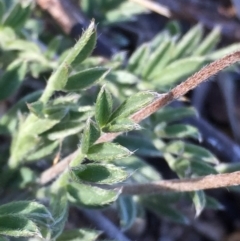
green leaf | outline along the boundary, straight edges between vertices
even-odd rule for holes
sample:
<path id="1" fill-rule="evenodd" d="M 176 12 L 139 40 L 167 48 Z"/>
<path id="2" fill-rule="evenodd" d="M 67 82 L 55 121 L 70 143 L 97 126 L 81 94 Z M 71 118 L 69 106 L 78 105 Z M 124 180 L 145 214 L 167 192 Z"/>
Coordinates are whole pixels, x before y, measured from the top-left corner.
<path id="1" fill-rule="evenodd" d="M 155 168 L 151 166 L 147 163 L 136 156 L 135 155 L 123 159 L 117 160 L 114 161 L 115 164 L 122 167 L 126 168 L 130 174 L 131 179 L 132 179 L 139 183 L 144 183 L 153 181 L 157 181 L 161 179 L 162 179 L 160 174 L 159 173 Z"/>
<path id="2" fill-rule="evenodd" d="M 59 142 L 57 141 L 53 142 L 48 140 L 43 140 L 43 144 L 42 142 L 38 147 L 37 145 L 36 151 L 35 151 L 31 153 L 25 157 L 25 161 L 26 161 L 30 162 L 39 160 L 45 158 L 49 156 L 53 156 L 56 152 L 57 147 L 59 146 Z"/>
<path id="3" fill-rule="evenodd" d="M 202 25 L 199 24 L 189 30 L 182 38 L 177 44 L 177 46 L 175 50 L 174 58 L 176 59 L 187 55 L 194 51 L 197 46 L 198 46 L 200 41 L 202 37 L 203 31 Z"/>
<path id="4" fill-rule="evenodd" d="M 14 139 L 12 144 L 11 146 L 11 150 L 9 162 L 9 166 L 14 169 L 15 168 L 19 165 L 21 161 L 23 161 L 26 156 L 36 150 L 36 146 L 37 146 L 39 142 L 39 138 L 38 138 L 35 136 L 24 135 L 21 139 L 21 141 L 18 141 L 18 136 L 14 137 L 17 139 Z"/>
<path id="5" fill-rule="evenodd" d="M 57 69 L 50 77 L 46 88 L 43 94 L 40 99 L 41 102 L 42 100 L 45 104 L 46 103 L 52 95 L 55 90 L 61 90 L 65 88 L 67 82 L 68 70 L 69 66 L 73 65 L 75 60 L 77 62 L 83 61 L 86 56 L 91 53 L 91 52 L 93 48 L 89 48 L 92 47 L 87 43 L 92 41 L 92 35 L 95 34 L 95 25 L 93 21 L 92 21 L 89 26 L 80 39 L 70 51 L 63 61 Z"/>
<path id="6" fill-rule="evenodd" d="M 124 118 L 122 119 L 117 119 L 104 127 L 103 130 L 105 132 L 126 132 L 134 130 L 140 130 L 141 128 L 142 127 L 130 119 Z"/>
<path id="7" fill-rule="evenodd" d="M 153 81 L 153 83 L 160 87 L 164 87 L 171 86 L 182 80 L 183 80 L 191 75 L 201 68 L 205 63 L 206 65 L 206 58 L 204 57 L 189 57 L 187 58 L 186 58 L 174 61 L 161 71 L 158 75 L 154 76 Z"/>
<path id="8" fill-rule="evenodd" d="M 6 8 L 4 1 L 0 1 L 0 22 L 2 22 L 3 16 L 5 12 Z"/>
<path id="9" fill-rule="evenodd" d="M 87 69 L 79 72 L 69 77 L 65 85 L 62 89 L 64 91 L 74 91 L 88 88 L 94 84 L 98 81 L 105 77 L 105 76 L 109 71 L 109 69 L 102 67 L 97 67 L 95 68 Z"/>
<path id="10" fill-rule="evenodd" d="M 137 211 L 136 202 L 134 202 L 133 197 L 129 196 L 122 196 L 120 197 L 119 197 L 118 201 L 117 201 L 119 213 L 120 219 L 120 224 L 123 231 L 125 231 L 129 229 L 133 224 L 137 216 Z"/>
<path id="11" fill-rule="evenodd" d="M 69 199 L 71 203 L 87 208 L 99 208 L 104 207 L 111 204 L 112 203 L 117 199 L 120 193 L 119 191 L 113 190 L 107 190 L 92 186 L 78 183 L 72 183 L 67 185 L 68 195 L 69 193 Z"/>
<path id="12" fill-rule="evenodd" d="M 101 233 L 102 232 L 94 230 L 88 229 L 75 229 L 71 230 L 68 230 L 63 232 L 57 239 L 57 241 L 95 241 Z"/>
<path id="13" fill-rule="evenodd" d="M 140 92 L 133 95 L 123 102 L 113 113 L 110 118 L 111 121 L 115 120 L 117 118 L 125 118 L 130 117 L 130 116 L 149 104 L 157 97 L 157 93 L 148 91 L 142 91 L 144 92 Z"/>
<path id="14" fill-rule="evenodd" d="M 53 218 L 51 214 L 45 206 L 39 203 L 31 201 L 18 201 L 16 202 L 11 202 L 0 206 L 0 217 L 4 215 L 13 215 L 26 217 L 30 219 L 35 222 L 38 222 L 42 223 L 46 225 L 49 221 L 53 221 Z"/>
<path id="15" fill-rule="evenodd" d="M 68 136 L 74 135 L 79 133 L 85 128 L 86 124 L 85 122 L 73 121 L 61 121 L 61 122 L 57 124 L 49 130 L 43 133 L 42 135 L 46 136 L 49 140 L 57 140 L 66 138 Z"/>
<path id="16" fill-rule="evenodd" d="M 176 124 L 172 125 L 162 126 L 162 124 L 160 124 L 155 127 L 154 131 L 157 135 L 158 137 L 165 138 L 189 138 L 200 139 L 200 137 L 201 137 L 199 132 L 198 129 L 192 126 L 184 124 Z"/>
<path id="17" fill-rule="evenodd" d="M 150 48 L 149 44 L 143 44 L 133 53 L 129 59 L 127 68 L 128 68 L 129 71 L 134 73 L 137 74 L 141 74 L 142 72 L 142 67 L 145 66 L 147 60 L 150 54 Z"/>
<path id="18" fill-rule="evenodd" d="M 192 107 L 180 107 L 176 108 L 170 107 L 166 107 L 161 109 L 151 118 L 155 118 L 155 120 L 154 120 L 158 125 L 159 121 L 164 122 L 172 122 L 176 121 L 181 120 L 184 118 L 191 117 L 197 115 L 197 114 L 196 110 Z"/>
<path id="19" fill-rule="evenodd" d="M 42 92 L 43 91 L 37 91 L 27 95 L 21 99 L 2 116 L 0 120 L 0 125 L 4 127 L 6 132 L 10 132 L 10 133 L 14 131 L 17 125 L 17 121 L 18 121 L 16 117 L 17 115 L 17 113 L 21 112 L 23 113 L 28 111 L 26 104 L 26 102 L 32 102 L 37 100 L 40 96 Z"/>
<path id="20" fill-rule="evenodd" d="M 181 34 L 181 30 L 180 23 L 176 20 L 172 20 L 168 22 L 167 23 L 165 26 L 166 29 L 167 27 L 167 31 L 171 34 L 170 35 L 175 37 L 176 36 L 177 36 Z"/>
<path id="21" fill-rule="evenodd" d="M 137 155 L 149 157 L 149 156 L 154 157 L 161 157 L 162 155 L 162 153 L 158 150 L 156 148 L 149 139 L 148 139 L 141 135 L 130 135 L 126 136 L 119 136 L 114 140 L 118 143 L 125 146 L 126 147 L 131 151 L 137 154 Z"/>
<path id="22" fill-rule="evenodd" d="M 195 158 L 211 163 L 216 164 L 219 162 L 217 159 L 211 152 L 204 148 L 196 145 L 180 141 L 175 141 L 170 143 L 166 146 L 166 147 L 164 151 L 173 154 L 189 159 L 190 158 L 194 159 Z"/>
<path id="23" fill-rule="evenodd" d="M 8 50 L 13 51 L 19 51 L 30 52 L 32 54 L 41 54 L 41 50 L 35 43 L 20 39 L 16 39 L 16 40 L 10 42 L 4 47 Z"/>
<path id="24" fill-rule="evenodd" d="M 106 77 L 106 79 L 110 82 L 114 82 L 118 84 L 125 85 L 132 85 L 138 83 L 140 81 L 138 77 L 136 75 L 132 74 L 129 72 L 125 70 L 117 70 L 110 72 Z"/>
<path id="25" fill-rule="evenodd" d="M 202 212 L 204 209 L 206 205 L 206 199 L 204 191 L 200 190 L 201 191 L 196 191 L 191 194 L 192 200 L 194 204 L 196 212 L 196 217 L 199 217 Z"/>
<path id="26" fill-rule="evenodd" d="M 164 156 L 167 162 L 171 169 L 175 171 L 179 177 L 184 178 L 184 177 L 197 176 L 204 176 L 212 174 L 217 174 L 216 170 L 212 166 L 205 162 L 201 160 L 200 160 L 196 157 L 188 159 L 184 158 L 176 158 L 168 153 L 164 155 Z"/>
<path id="27" fill-rule="evenodd" d="M 87 57 L 91 55 L 96 45 L 97 36 L 97 32 L 94 25 L 94 22 L 92 22 L 89 27 L 86 31 L 81 38 L 82 39 L 82 45 L 80 53 L 75 57 L 72 63 L 72 65 L 74 68 L 82 62 L 87 59 Z"/>
<path id="28" fill-rule="evenodd" d="M 226 56 L 226 55 L 234 52 L 239 51 L 240 45 L 239 43 L 235 43 L 235 44 L 230 45 L 226 47 L 216 50 L 212 52 L 207 55 L 206 56 L 207 59 L 211 61 L 214 60 L 219 59 Z"/>
<path id="29" fill-rule="evenodd" d="M 112 184 L 124 181 L 128 176 L 128 174 L 121 168 L 111 164 L 98 164 L 92 163 L 90 164 L 83 164 L 78 167 L 72 168 L 70 174 L 70 175 L 74 181 L 75 180 L 79 182 L 84 182 L 102 184 Z"/>
<path id="30" fill-rule="evenodd" d="M 30 123 L 27 124 L 29 125 L 24 126 L 23 132 L 24 130 L 25 134 L 26 135 L 31 135 L 29 136 L 39 135 L 48 130 L 61 121 L 61 119 L 40 119 L 36 117 L 36 119 Z"/>
<path id="31" fill-rule="evenodd" d="M 27 66 L 26 62 L 22 62 L 24 63 L 19 63 L 10 65 L 0 79 L 0 90 L 1 88 L 0 96 L 0 100 L 1 100 L 5 99 L 11 95 L 16 92 L 16 91 L 19 87 L 21 83 L 24 79 L 27 70 Z"/>
<path id="32" fill-rule="evenodd" d="M 184 225 L 189 224 L 189 222 L 188 218 L 181 213 L 175 208 L 172 207 L 166 203 L 162 202 L 160 198 L 152 196 L 150 200 L 150 198 L 145 198 L 141 197 L 141 201 L 146 208 L 147 208 L 161 217 L 163 217 L 173 222 L 177 223 L 186 224 Z"/>
<path id="33" fill-rule="evenodd" d="M 3 235 L 15 237 L 29 237 L 36 236 L 41 237 L 41 235 L 38 229 L 38 228 L 34 222 L 22 216 L 14 215 L 1 215 L 0 218 L 0 235 Z"/>
<path id="34" fill-rule="evenodd" d="M 220 39 L 221 34 L 220 27 L 216 27 L 209 33 L 207 37 L 204 38 L 204 39 L 193 53 L 194 56 L 200 56 L 208 53 L 216 46 Z"/>
<path id="35" fill-rule="evenodd" d="M 100 91 L 97 97 L 95 108 L 95 118 L 97 122 L 100 127 L 104 127 L 108 122 L 109 119 L 112 112 L 112 108 L 113 104 L 111 93 L 103 86 Z"/>
<path id="36" fill-rule="evenodd" d="M 69 106 L 66 104 L 54 104 L 56 105 L 50 104 L 44 106 L 43 102 L 39 101 L 36 101 L 36 102 L 28 104 L 27 105 L 28 109 L 37 117 L 41 119 L 44 119 L 42 118 L 57 120 L 61 119 L 67 114 L 69 110 Z"/>
<path id="37" fill-rule="evenodd" d="M 194 174 L 200 176 L 204 176 L 214 174 L 218 174 L 218 173 L 215 169 L 214 167 L 207 163 L 201 160 L 198 160 L 197 158 L 195 159 L 190 159 L 191 169 Z"/>
<path id="38" fill-rule="evenodd" d="M 150 56 L 149 60 L 147 61 L 144 69 L 142 74 L 144 79 L 152 79 L 152 78 L 160 73 L 163 67 L 165 67 L 168 62 L 172 57 L 173 53 L 173 49 L 174 45 L 172 41 L 171 40 L 167 40 L 165 41 L 164 41 L 158 46 Z"/>
<path id="39" fill-rule="evenodd" d="M 27 20 L 31 10 L 31 3 L 28 4 L 24 6 L 24 5 L 20 3 L 15 3 L 17 4 L 12 5 L 12 7 L 4 19 L 3 24 L 3 25 L 13 27 L 11 28 L 16 29 L 22 27 L 26 20 Z"/>
<path id="40" fill-rule="evenodd" d="M 57 36 L 53 38 L 49 43 L 47 47 L 47 49 L 45 53 L 45 56 L 50 59 L 54 58 L 55 57 L 58 50 L 62 41 L 63 41 L 63 38 L 61 36 Z"/>
<path id="41" fill-rule="evenodd" d="M 19 178 L 17 177 L 15 178 L 17 185 L 18 188 L 21 189 L 28 188 L 28 187 L 33 185 L 33 184 L 37 183 L 37 176 L 35 172 L 29 168 L 25 167 L 21 167 L 19 170 L 19 175 L 18 173 Z"/>
<path id="42" fill-rule="evenodd" d="M 42 102 L 40 101 L 35 101 L 37 102 L 30 103 L 28 104 L 27 102 L 27 106 L 31 113 L 32 113 L 39 118 L 44 118 L 43 111 L 44 106 Z"/>
<path id="43" fill-rule="evenodd" d="M 68 65 L 63 63 L 56 71 L 56 72 L 52 74 L 48 82 L 49 82 L 49 86 L 52 81 L 53 83 L 52 89 L 55 91 L 59 91 L 64 90 L 64 89 L 66 85 L 68 80 L 69 71 L 69 67 Z"/>
<path id="44" fill-rule="evenodd" d="M 60 120 L 66 116 L 66 115 L 69 111 L 69 107 L 66 103 L 65 105 L 63 104 L 56 105 L 58 104 L 54 105 L 48 105 L 44 107 L 42 111 L 45 118 L 51 119 L 54 120 Z"/>
<path id="45" fill-rule="evenodd" d="M 68 206 L 67 191 L 65 187 L 67 183 L 67 176 L 64 172 L 51 187 L 50 204 L 51 211 L 55 221 L 53 225 L 51 227 L 51 239 L 54 239 L 61 235 L 68 217 Z"/>
<path id="46" fill-rule="evenodd" d="M 216 170 L 221 173 L 229 173 L 233 172 L 238 171 L 240 170 L 240 163 L 238 162 L 236 163 L 221 163 L 215 167 Z"/>
<path id="47" fill-rule="evenodd" d="M 88 152 L 87 153 L 87 158 L 94 161 L 111 161 L 117 159 L 119 159 L 130 156 L 133 153 L 126 148 L 120 145 L 113 143 L 99 143 L 101 144 L 96 144 L 89 148 Z"/>
<path id="48" fill-rule="evenodd" d="M 205 195 L 206 201 L 206 208 L 214 210 L 224 210 L 225 208 L 223 204 L 222 204 L 216 199 L 207 195 Z"/>
<path id="49" fill-rule="evenodd" d="M 100 136 L 100 131 L 95 123 L 89 119 L 86 124 L 81 141 L 81 151 L 83 154 L 87 154 L 89 152 L 89 148 L 95 143 Z"/>

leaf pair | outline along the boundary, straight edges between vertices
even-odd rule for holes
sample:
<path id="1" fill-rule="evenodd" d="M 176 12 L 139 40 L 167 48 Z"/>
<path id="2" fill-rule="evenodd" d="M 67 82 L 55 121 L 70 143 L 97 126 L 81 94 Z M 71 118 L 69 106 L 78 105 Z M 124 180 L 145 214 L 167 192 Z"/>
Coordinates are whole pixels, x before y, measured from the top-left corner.
<path id="1" fill-rule="evenodd" d="M 143 108 L 149 104 L 157 97 L 156 93 L 148 91 L 140 92 L 130 97 L 125 101 L 114 111 L 112 111 L 113 107 L 113 102 L 111 93 L 103 86 L 98 95 L 95 108 L 95 118 L 100 128 L 105 132 L 121 132 L 135 130 L 139 130 L 140 126 L 130 119 L 131 115 L 135 113 Z"/>

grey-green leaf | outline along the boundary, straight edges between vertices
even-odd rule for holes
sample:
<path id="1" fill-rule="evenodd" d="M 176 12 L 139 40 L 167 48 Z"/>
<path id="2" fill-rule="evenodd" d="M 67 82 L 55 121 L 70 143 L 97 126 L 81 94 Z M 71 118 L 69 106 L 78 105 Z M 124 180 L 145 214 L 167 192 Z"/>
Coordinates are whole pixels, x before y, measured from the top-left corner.
<path id="1" fill-rule="evenodd" d="M 57 147 L 59 146 L 59 142 L 58 141 L 52 142 L 54 141 L 45 140 L 38 146 L 37 144 L 37 147 L 35 151 L 27 155 L 25 159 L 26 162 L 30 162 L 39 160 L 49 156 L 53 156 L 56 152 Z"/>
<path id="2" fill-rule="evenodd" d="M 91 120 L 89 119 L 86 124 L 81 141 L 81 151 L 83 154 L 87 154 L 89 151 L 89 149 L 95 142 L 100 136 L 100 130 L 99 130 L 97 125 Z"/>
<path id="3" fill-rule="evenodd" d="M 143 156 L 161 157 L 162 155 L 162 153 L 158 150 L 156 148 L 152 143 L 152 141 L 148 139 L 141 135 L 130 135 L 126 136 L 122 135 L 123 136 L 119 136 L 116 138 L 116 142 L 127 147 L 130 151 L 134 152 L 138 155 Z"/>
<path id="4" fill-rule="evenodd" d="M 120 193 L 119 191 L 113 190 L 107 190 L 92 186 L 78 183 L 71 183 L 67 186 L 70 202 L 71 202 L 76 205 L 88 208 L 97 208 L 104 207 L 107 205 L 109 205 L 115 201 L 118 197 Z"/>
<path id="5" fill-rule="evenodd" d="M 78 167 L 72 168 L 70 174 L 73 180 L 75 180 L 79 182 L 84 182 L 100 184 L 112 184 L 124 181 L 128 176 L 128 174 L 121 168 L 111 164 L 90 163 L 92 164 L 83 164 Z"/>
<path id="6" fill-rule="evenodd" d="M 197 158 L 204 161 L 215 164 L 219 163 L 218 162 L 217 158 L 209 151 L 206 149 L 202 147 L 192 144 L 180 141 L 175 141 L 173 142 L 168 144 L 165 149 L 165 152 L 168 152 L 188 159 L 191 158 Z"/>
<path id="7" fill-rule="evenodd" d="M 168 125 L 163 127 L 161 124 L 160 124 L 155 127 L 154 131 L 157 135 L 158 137 L 165 138 L 189 138 L 200 139 L 200 134 L 197 128 L 194 127 L 189 125 L 181 124 Z"/>
<path id="8" fill-rule="evenodd" d="M 96 144 L 89 148 L 88 152 L 87 153 L 87 158 L 94 161 L 111 161 L 116 159 L 120 159 L 126 157 L 127 157 L 133 153 L 128 150 L 128 149 L 120 145 L 113 143 L 98 143 L 100 144 Z"/>
<path id="9" fill-rule="evenodd" d="M 0 22 L 2 22 L 2 20 L 6 7 L 4 1 L 0 1 Z"/>
<path id="10" fill-rule="evenodd" d="M 0 206 L 0 216 L 7 215 L 20 215 L 36 221 L 39 220 L 39 221 L 43 220 L 47 221 L 48 220 L 53 220 L 52 216 L 48 209 L 43 205 L 39 203 L 31 201 L 19 201 L 15 202 L 11 202 Z M 0 225 L 1 227 L 1 223 Z"/>
<path id="11" fill-rule="evenodd" d="M 15 237 L 29 237 L 36 236 L 41 237 L 41 233 L 39 231 L 37 226 L 34 222 L 27 218 L 22 216 L 14 215 L 1 215 L 0 218 L 0 235 L 3 235 Z"/>
<path id="12" fill-rule="evenodd" d="M 207 55 L 206 54 L 206 58 L 209 58 L 207 59 L 211 61 L 214 60 L 219 59 L 227 55 L 228 54 L 232 53 L 236 51 L 239 51 L 240 47 L 240 44 L 239 43 L 235 43 L 235 44 L 230 45 L 226 47 L 218 49 L 212 52 Z"/>
<path id="13" fill-rule="evenodd" d="M 87 69 L 79 72 L 69 77 L 67 81 L 65 86 L 61 89 L 64 91 L 74 91 L 88 88 L 98 81 L 102 79 L 108 72 L 109 71 L 107 68 L 101 67 L 97 67 L 95 68 Z"/>
<path id="14" fill-rule="evenodd" d="M 225 208 L 223 204 L 222 204 L 216 199 L 207 195 L 205 195 L 206 201 L 206 208 L 208 208 L 214 210 L 224 210 Z"/>
<path id="15" fill-rule="evenodd" d="M 158 215 L 162 217 L 164 217 L 171 221 L 183 224 L 188 224 L 190 220 L 179 211 L 175 208 L 174 208 L 167 204 L 169 203 L 163 203 L 160 198 L 156 197 L 151 197 L 151 199 L 147 198 L 141 198 L 141 202 L 142 201 L 144 206 L 145 206 L 152 211 Z"/>
<path id="16" fill-rule="evenodd" d="M 196 217 L 199 217 L 200 213 L 201 214 L 205 207 L 206 203 L 206 199 L 204 191 L 200 190 L 201 191 L 196 191 L 191 194 L 192 200 L 194 204 L 196 212 Z"/>
<path id="17" fill-rule="evenodd" d="M 57 124 L 49 130 L 42 135 L 46 136 L 49 140 L 57 140 L 66 138 L 68 136 L 80 133 L 80 132 L 85 128 L 86 124 L 85 122 L 75 121 L 61 121 L 61 122 Z"/>
<path id="18" fill-rule="evenodd" d="M 97 32 L 95 28 L 95 27 L 90 25 L 88 30 L 84 33 L 82 37 L 82 38 L 86 37 L 85 38 L 87 41 L 84 43 L 83 41 L 82 45 L 85 45 L 82 48 L 80 52 L 75 58 L 72 63 L 72 65 L 74 68 L 85 60 L 87 59 L 87 57 L 91 55 L 96 45 L 97 36 Z M 90 30 L 89 33 L 87 31 Z"/>
<path id="19" fill-rule="evenodd" d="M 198 56 L 200 56 L 208 53 L 216 46 L 220 39 L 221 34 L 220 27 L 216 27 L 208 34 L 197 48 L 194 52 L 193 50 L 193 55 Z"/>
<path id="20" fill-rule="evenodd" d="M 100 91 L 97 98 L 95 108 L 95 118 L 98 124 L 101 128 L 105 126 L 108 122 L 109 119 L 112 112 L 112 108 L 113 104 L 111 93 L 103 86 Z"/>
<path id="21" fill-rule="evenodd" d="M 17 120 L 16 116 L 19 111 L 23 113 L 27 112 L 28 111 L 27 109 L 26 102 L 32 102 L 37 100 L 40 96 L 42 92 L 41 91 L 37 91 L 27 95 L 17 102 L 13 107 L 8 110 L 8 112 L 3 115 L 0 120 L 0 125 L 5 127 L 7 133 L 8 131 L 12 133 L 15 129 L 17 125 Z"/>
<path id="22" fill-rule="evenodd" d="M 177 46 L 175 50 L 175 53 L 174 58 L 177 59 L 181 57 L 185 56 L 189 54 L 193 51 L 195 50 L 195 49 L 198 45 L 202 37 L 203 31 L 202 25 L 199 24 L 195 26 L 188 31 L 177 44 Z"/>
<path id="23" fill-rule="evenodd" d="M 95 33 L 95 26 L 94 21 L 92 21 L 89 26 L 80 39 L 75 45 L 68 53 L 64 60 L 53 74 L 49 78 L 47 86 L 40 99 L 42 101 L 45 103 L 47 102 L 55 90 L 63 90 L 67 82 L 68 71 L 69 67 L 72 63 L 73 64 L 74 60 L 78 62 L 82 61 L 86 57 L 86 53 L 88 53 L 92 51 L 92 49 L 89 49 L 89 45 L 87 43 L 91 40 L 91 36 Z M 83 54 L 82 56 L 80 55 Z"/>
<path id="24" fill-rule="evenodd" d="M 111 121 L 115 120 L 117 118 L 125 118 L 130 117 L 130 116 L 149 104 L 158 96 L 157 93 L 148 91 L 143 91 L 142 92 L 138 92 L 138 93 L 133 95 L 123 102 L 113 113 L 110 118 Z"/>
<path id="25" fill-rule="evenodd" d="M 135 75 L 125 70 L 116 70 L 109 73 L 106 78 L 109 82 L 114 82 L 118 84 L 125 85 L 132 85 L 138 83 L 140 81 L 138 77 Z"/>
<path id="26" fill-rule="evenodd" d="M 24 79 L 27 69 L 27 63 L 23 62 L 24 63 L 19 63 L 12 65 L 9 66 L 6 71 L 0 79 L 0 90 L 1 88 L 0 96 L 0 100 L 2 100 L 8 97 L 14 93 L 16 92 L 16 91 L 19 87 L 21 83 Z"/>
<path id="27" fill-rule="evenodd" d="M 141 74 L 143 66 L 145 66 L 146 60 L 148 59 L 150 52 L 150 48 L 149 44 L 144 44 L 138 48 L 132 55 L 129 60 L 128 65 L 128 70 L 136 74 Z"/>
<path id="28" fill-rule="evenodd" d="M 130 229 L 133 224 L 137 216 L 137 205 L 136 203 L 131 196 L 120 196 L 117 202 L 118 206 L 120 219 L 120 223 L 121 227 L 124 231 Z"/>
<path id="29" fill-rule="evenodd" d="M 102 232 L 94 230 L 88 229 L 75 229 L 71 230 L 68 230 L 63 232 L 57 239 L 57 241 L 95 241 L 101 233 Z"/>
<path id="30" fill-rule="evenodd" d="M 154 120 L 156 123 L 157 124 L 160 122 L 172 122 L 180 120 L 184 118 L 196 116 L 197 114 L 196 110 L 192 107 L 180 107 L 176 108 L 170 107 L 166 107 L 161 109 L 153 116 Z"/>
<path id="31" fill-rule="evenodd" d="M 188 58 L 180 59 L 175 61 L 170 64 L 159 73 L 158 75 L 154 76 L 153 80 L 154 84 L 155 84 L 160 87 L 168 87 L 173 85 L 182 80 L 183 80 L 191 75 L 201 68 L 203 65 L 207 63 L 206 58 L 204 57 L 190 57 Z"/>
<path id="32" fill-rule="evenodd" d="M 160 73 L 163 67 L 165 67 L 168 62 L 172 57 L 174 51 L 173 50 L 174 45 L 172 41 L 170 40 L 166 40 L 165 42 L 164 40 L 150 56 L 149 60 L 146 63 L 145 67 L 143 71 L 143 78 L 148 79 L 148 80 L 152 78 Z"/>
<path id="33" fill-rule="evenodd" d="M 42 102 L 40 101 L 35 101 L 37 102 L 30 103 L 28 104 L 27 102 L 27 106 L 31 113 L 32 113 L 38 117 L 39 118 L 44 118 L 43 112 L 43 108 L 44 106 Z"/>
<path id="34" fill-rule="evenodd" d="M 16 2 L 12 5 L 12 6 L 10 10 L 8 12 L 6 16 L 4 16 L 3 25 L 6 25 L 11 27 L 14 29 L 18 29 L 22 27 L 27 20 L 31 12 L 31 7 L 32 3 L 30 2 L 24 4 Z"/>
<path id="35" fill-rule="evenodd" d="M 65 226 L 68 216 L 68 208 L 67 191 L 65 187 L 67 181 L 65 180 L 67 179 L 64 173 L 52 186 L 51 189 L 52 192 L 50 196 L 50 207 L 55 221 L 53 225 L 51 227 L 51 238 L 54 239 L 58 237 L 62 232 Z"/>
<path id="36" fill-rule="evenodd" d="M 134 130 L 140 130 L 141 128 L 142 127 L 130 119 L 126 118 L 122 118 L 124 119 L 117 119 L 104 127 L 103 130 L 105 132 L 122 132 L 126 132 Z"/>

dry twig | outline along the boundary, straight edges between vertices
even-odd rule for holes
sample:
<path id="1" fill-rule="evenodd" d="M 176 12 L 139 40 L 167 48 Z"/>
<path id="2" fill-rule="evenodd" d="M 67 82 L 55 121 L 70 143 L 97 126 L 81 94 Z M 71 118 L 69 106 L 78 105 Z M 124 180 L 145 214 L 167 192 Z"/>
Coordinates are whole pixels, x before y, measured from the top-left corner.
<path id="1" fill-rule="evenodd" d="M 134 195 L 138 195 L 155 194 L 164 192 L 168 191 L 177 192 L 185 192 L 203 190 L 210 189 L 214 189 L 224 187 L 235 186 L 240 185 L 240 171 L 237 172 L 221 174 L 204 176 L 204 177 L 193 178 L 169 180 L 165 180 L 159 181 L 143 184 L 138 184 L 128 185 L 122 186 L 122 194 Z"/>
<path id="2" fill-rule="evenodd" d="M 141 5 L 152 11 L 157 13 L 168 18 L 170 18 L 172 15 L 170 10 L 166 7 L 158 3 L 152 1 L 146 0 L 129 0 L 131 1 L 139 4 L 140 5 Z"/>

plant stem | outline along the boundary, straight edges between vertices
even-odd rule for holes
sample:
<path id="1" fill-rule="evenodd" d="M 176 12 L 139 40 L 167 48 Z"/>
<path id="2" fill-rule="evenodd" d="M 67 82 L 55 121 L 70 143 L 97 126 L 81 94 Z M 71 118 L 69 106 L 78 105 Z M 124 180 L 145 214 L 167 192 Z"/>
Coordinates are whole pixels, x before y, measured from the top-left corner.
<path id="1" fill-rule="evenodd" d="M 240 171 L 222 174 L 211 175 L 195 178 L 189 178 L 185 179 L 163 180 L 149 183 L 141 184 L 137 184 L 127 185 L 121 186 L 122 190 L 122 194 L 133 195 L 139 195 L 156 194 L 168 191 L 173 192 L 188 192 L 201 190 L 221 188 L 222 187 L 227 187 L 240 185 Z"/>
<path id="2" fill-rule="evenodd" d="M 240 51 L 237 51 L 211 63 L 200 70 L 190 77 L 185 81 L 178 85 L 170 91 L 168 93 L 159 95 L 159 97 L 150 104 L 131 116 L 131 119 L 138 123 L 149 116 L 154 113 L 161 108 L 176 99 L 177 99 L 196 87 L 200 84 L 205 81 L 209 78 L 225 68 L 239 61 L 240 61 Z M 56 165 L 51 167 L 47 170 L 43 172 L 40 178 L 40 184 L 44 185 L 53 179 L 57 176 L 63 171 L 64 171 L 71 161 L 73 157 L 77 154 L 77 150 L 75 152 L 69 155 Z M 97 143 L 108 142 L 112 140 L 116 137 L 122 133 L 106 133 L 101 136 L 97 141 Z M 228 186 L 235 185 L 240 185 L 240 178 L 238 184 L 233 180 L 231 178 L 231 183 L 228 183 Z M 184 183 L 180 180 L 176 181 L 175 179 L 174 183 L 178 182 L 184 185 Z M 192 179 L 193 181 L 196 179 Z"/>

